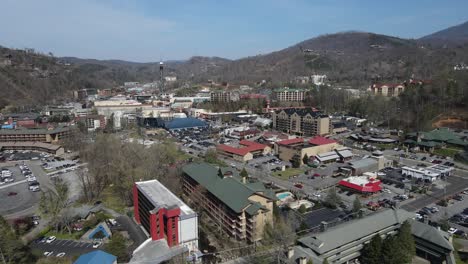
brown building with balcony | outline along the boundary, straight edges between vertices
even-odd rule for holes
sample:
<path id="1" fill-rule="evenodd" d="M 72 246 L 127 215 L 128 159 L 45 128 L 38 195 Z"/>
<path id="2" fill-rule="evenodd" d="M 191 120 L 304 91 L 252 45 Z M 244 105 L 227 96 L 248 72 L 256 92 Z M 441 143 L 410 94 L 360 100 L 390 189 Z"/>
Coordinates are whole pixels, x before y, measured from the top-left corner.
<path id="1" fill-rule="evenodd" d="M 189 204 L 192 204 L 203 209 L 210 218 L 215 222 L 229 235 L 234 238 L 252 243 L 257 241 L 262 240 L 266 223 L 273 224 L 273 204 L 276 199 L 272 190 L 266 189 L 262 182 L 250 182 L 246 179 L 242 179 L 237 172 L 231 168 L 218 168 L 205 163 L 195 163 L 184 166 L 183 170 L 183 191 Z"/>
<path id="2" fill-rule="evenodd" d="M 322 136 L 330 134 L 332 130 L 332 124 L 328 115 L 323 114 L 310 108 L 306 109 L 300 108 L 290 108 L 288 109 L 284 109 L 274 112 L 272 116 L 273 122 L 273 128 L 279 131 L 302 136 L 314 136 L 318 135 Z"/>
<path id="3" fill-rule="evenodd" d="M 58 127 L 54 129 L 0 129 L 0 142 L 36 142 L 55 143 L 69 136 L 70 132 L 69 127 Z"/>

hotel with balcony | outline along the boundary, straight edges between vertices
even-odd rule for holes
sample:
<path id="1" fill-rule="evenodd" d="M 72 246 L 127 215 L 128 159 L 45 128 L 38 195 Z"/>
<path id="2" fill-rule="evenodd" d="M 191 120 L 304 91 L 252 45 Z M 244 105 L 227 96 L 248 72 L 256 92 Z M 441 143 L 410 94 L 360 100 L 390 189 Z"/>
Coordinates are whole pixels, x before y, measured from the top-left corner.
<path id="1" fill-rule="evenodd" d="M 212 219 L 220 229 L 224 230 L 228 235 L 238 240 L 245 241 L 252 243 L 262 240 L 265 226 L 268 223 L 273 224 L 273 204 L 276 199 L 272 190 L 266 189 L 262 182 L 251 182 L 245 178 L 241 178 L 237 172 L 231 168 L 218 168 L 205 163 L 194 163 L 185 166 L 183 169 L 183 191 L 188 203 L 203 209 L 208 217 Z"/>

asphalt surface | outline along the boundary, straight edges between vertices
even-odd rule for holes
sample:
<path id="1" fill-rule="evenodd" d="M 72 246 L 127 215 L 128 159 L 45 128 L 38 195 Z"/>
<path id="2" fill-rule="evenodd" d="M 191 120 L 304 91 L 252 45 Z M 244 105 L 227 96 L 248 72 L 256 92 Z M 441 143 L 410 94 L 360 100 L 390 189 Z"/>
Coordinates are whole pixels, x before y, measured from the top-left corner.
<path id="1" fill-rule="evenodd" d="M 320 226 L 321 222 L 326 221 L 324 222 L 328 222 L 334 220 L 341 215 L 342 215 L 346 214 L 344 212 L 338 209 L 321 208 L 307 213 L 303 215 L 302 216 L 302 220 L 306 223 L 309 228 Z"/>
<path id="2" fill-rule="evenodd" d="M 66 256 L 77 256 L 96 250 L 101 249 L 99 248 L 95 249 L 92 247 L 92 243 L 73 240 L 61 240 L 57 239 L 51 243 L 44 243 L 34 242 L 29 245 L 33 249 L 38 249 L 44 252 L 48 252 L 52 251 L 54 252 L 54 256 L 62 252 L 66 252 Z"/>
<path id="3" fill-rule="evenodd" d="M 401 207 L 402 208 L 409 211 L 416 211 L 420 209 L 425 206 L 427 206 L 438 201 L 446 196 L 452 195 L 458 193 L 462 191 L 468 187 L 468 179 L 463 178 L 454 176 L 449 176 L 447 179 L 448 184 L 445 189 L 437 189 L 430 194 L 421 197 L 411 202 L 406 204 Z"/>
<path id="4" fill-rule="evenodd" d="M 127 216 L 121 216 L 116 218 L 116 221 L 121 225 L 122 229 L 126 230 L 129 234 L 130 238 L 134 241 L 133 245 L 137 245 L 137 246 L 141 244 L 148 239 L 148 238 L 141 228 L 131 219 Z"/>

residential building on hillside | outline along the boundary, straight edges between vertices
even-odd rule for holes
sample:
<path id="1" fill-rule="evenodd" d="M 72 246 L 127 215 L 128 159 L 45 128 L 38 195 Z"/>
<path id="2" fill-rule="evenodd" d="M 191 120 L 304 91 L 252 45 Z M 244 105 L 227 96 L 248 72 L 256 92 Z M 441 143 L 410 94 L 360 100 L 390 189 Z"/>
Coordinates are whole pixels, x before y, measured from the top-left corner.
<path id="1" fill-rule="evenodd" d="M 50 153 L 54 155 L 61 155 L 65 153 L 64 149 L 61 145 L 52 144 L 41 142 L 33 141 L 35 142 L 29 141 L 31 142 L 25 141 L 19 141 L 17 142 L 0 142 L 0 151 L 11 150 L 18 151 L 22 151 L 27 150 L 45 152 Z"/>
<path id="2" fill-rule="evenodd" d="M 405 90 L 405 86 L 402 84 L 372 84 L 368 89 L 372 94 L 390 97 L 396 97 L 400 95 Z"/>
<path id="3" fill-rule="evenodd" d="M 283 87 L 285 88 L 280 88 L 273 90 L 272 96 L 274 100 L 281 101 L 302 101 L 305 99 L 307 91 L 306 89 Z"/>
<path id="4" fill-rule="evenodd" d="M 319 136 L 329 135 L 333 129 L 332 124 L 328 115 L 323 114 L 317 111 L 313 111 L 312 109 L 296 108 L 291 108 L 287 109 L 284 109 L 273 112 L 272 116 L 273 124 L 273 128 L 279 131 L 303 136 L 310 136 L 321 135 Z"/>
<path id="5" fill-rule="evenodd" d="M 135 183 L 133 189 L 134 214 L 136 222 L 141 225 L 153 241 L 164 239 L 169 247 L 181 245 L 185 247 L 190 251 L 198 251 L 198 215 L 180 199 L 157 180 L 150 180 Z"/>
<path id="6" fill-rule="evenodd" d="M 205 163 L 192 163 L 183 167 L 183 191 L 189 203 L 205 210 L 207 216 L 211 218 L 221 228 L 230 236 L 234 238 L 252 243 L 263 239 L 264 228 L 267 223 L 273 224 L 273 205 L 276 199 L 272 190 L 266 189 L 262 182 L 251 182 L 244 178 L 240 177 L 236 170 L 229 168 L 218 168 Z"/>
<path id="7" fill-rule="evenodd" d="M 311 234 L 298 239 L 298 245 L 291 249 L 287 254 L 290 261 L 294 263 L 301 262 L 306 263 L 309 259 L 314 263 L 322 264 L 325 260 L 331 264 L 351 263 L 360 257 L 362 248 L 377 234 L 383 238 L 397 234 L 400 228 L 402 223 L 408 220 L 411 225 L 411 232 L 415 240 L 416 248 L 416 254 L 421 257 L 429 260 L 433 263 L 447 263 L 454 264 L 453 248 L 450 235 L 446 232 L 437 229 L 427 224 L 412 220 L 415 214 L 401 209 L 387 209 L 368 216 L 339 225 L 335 227 L 327 228 L 327 223 L 322 223 L 322 228 L 323 232 L 316 234 Z"/>

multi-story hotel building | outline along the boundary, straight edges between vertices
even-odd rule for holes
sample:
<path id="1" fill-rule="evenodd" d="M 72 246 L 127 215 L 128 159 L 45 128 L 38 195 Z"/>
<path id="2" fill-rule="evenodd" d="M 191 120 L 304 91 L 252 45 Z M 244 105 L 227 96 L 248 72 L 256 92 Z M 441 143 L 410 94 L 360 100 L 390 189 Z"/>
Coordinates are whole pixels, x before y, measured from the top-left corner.
<path id="1" fill-rule="evenodd" d="M 235 92 L 220 90 L 222 91 L 214 91 L 210 93 L 210 101 L 213 102 L 229 102 L 238 101 L 239 99 L 239 94 Z"/>
<path id="2" fill-rule="evenodd" d="M 137 223 L 141 224 L 144 229 L 150 236 L 152 240 L 156 240 L 165 239 L 169 247 L 181 245 L 186 246 L 191 251 L 198 251 L 198 217 L 196 213 L 182 201 L 157 180 L 149 180 L 151 181 L 136 182 L 133 188 L 134 216 Z"/>
<path id="3" fill-rule="evenodd" d="M 70 132 L 69 127 L 60 127 L 53 129 L 0 129 L 0 142 L 22 142 L 26 141 L 30 142 L 32 141 L 50 143 L 55 143 L 69 136 Z"/>
<path id="4" fill-rule="evenodd" d="M 332 124 L 330 120 L 329 116 L 313 110 L 312 109 L 298 108 L 290 108 L 276 111 L 272 114 L 273 126 L 276 130 L 288 133 L 293 134 L 304 136 L 314 136 L 318 135 L 322 136 L 330 134 L 332 130 Z"/>
<path id="5" fill-rule="evenodd" d="M 293 88 L 283 87 L 285 88 L 279 88 L 274 90 L 273 93 L 273 99 L 277 100 L 278 101 L 302 101 L 305 99 L 307 90 L 303 89 Z"/>
<path id="6" fill-rule="evenodd" d="M 195 163 L 184 166 L 183 170 L 183 191 L 189 203 L 204 209 L 207 215 L 222 229 L 229 235 L 239 240 L 243 240 L 251 243 L 262 240 L 266 223 L 273 224 L 273 204 L 275 200 L 274 192 L 270 189 L 266 189 L 261 182 L 250 182 L 246 179 L 240 178 L 238 172 L 230 168 L 218 168 L 205 163 Z"/>

